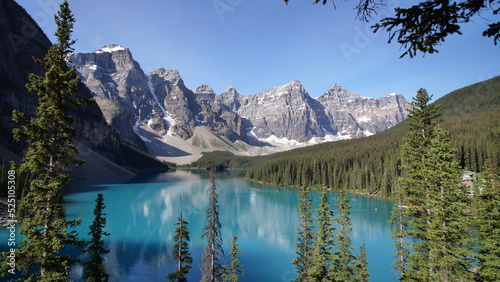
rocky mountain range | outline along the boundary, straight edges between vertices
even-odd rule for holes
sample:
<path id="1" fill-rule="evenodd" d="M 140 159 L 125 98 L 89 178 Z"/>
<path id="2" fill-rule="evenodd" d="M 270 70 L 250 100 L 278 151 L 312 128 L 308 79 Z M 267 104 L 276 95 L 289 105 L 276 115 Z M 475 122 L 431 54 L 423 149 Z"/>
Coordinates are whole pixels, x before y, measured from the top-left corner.
<path id="1" fill-rule="evenodd" d="M 238 93 L 235 87 L 231 86 L 218 96 L 208 85 L 202 85 L 193 90 L 187 88 L 178 71 L 160 68 L 150 73 L 145 73 L 134 59 L 130 50 L 119 45 L 109 45 L 90 53 L 75 53 L 69 58 L 69 62 L 76 66 L 83 83 L 90 89 L 108 124 L 117 131 L 121 137 L 139 145 L 145 144 L 148 152 L 156 157 L 180 163 L 195 160 L 201 151 L 220 150 L 228 150 L 238 154 L 262 154 L 289 149 L 293 147 L 330 141 L 363 137 L 378 133 L 404 120 L 408 103 L 401 94 L 390 94 L 379 99 L 367 98 L 346 90 L 336 84 L 329 90 L 315 99 L 310 96 L 299 81 L 295 80 L 285 85 L 276 87 L 258 94 L 247 95 Z"/>
<path id="2" fill-rule="evenodd" d="M 109 45 L 90 53 L 76 53 L 70 56 L 68 63 L 75 65 L 82 82 L 79 86 L 79 94 L 83 97 L 94 97 L 96 103 L 70 113 L 75 117 L 75 127 L 78 132 L 77 142 L 88 169 L 81 173 L 83 177 L 131 175 L 130 168 L 156 165 L 136 151 L 146 151 L 157 158 L 178 163 L 188 163 L 197 159 L 203 151 L 224 150 L 243 155 L 266 154 L 312 144 L 371 135 L 386 129 L 405 119 L 406 100 L 400 94 L 391 94 L 380 99 L 364 98 L 337 85 L 315 99 L 310 96 L 298 80 L 257 94 L 248 95 L 239 93 L 233 85 L 218 95 L 207 85 L 202 85 L 193 90 L 187 88 L 178 71 L 161 68 L 149 73 L 144 72 L 129 50 L 119 45 Z M 17 126 L 11 119 L 13 109 L 22 111 L 29 117 L 34 116 L 38 97 L 25 88 L 30 73 L 42 75 L 45 70 L 32 58 L 43 58 L 51 44 L 47 37 L 25 10 L 12 0 L 0 0 L 0 7 L 0 110 L 0 156 L 4 161 L 19 160 L 27 143 L 15 141 L 12 136 L 12 129 Z"/>

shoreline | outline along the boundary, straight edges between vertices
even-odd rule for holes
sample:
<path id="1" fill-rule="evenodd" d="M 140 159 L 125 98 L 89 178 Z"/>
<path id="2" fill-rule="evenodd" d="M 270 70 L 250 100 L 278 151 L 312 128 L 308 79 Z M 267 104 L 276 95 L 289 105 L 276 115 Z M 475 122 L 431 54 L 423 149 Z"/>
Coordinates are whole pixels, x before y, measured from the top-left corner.
<path id="1" fill-rule="evenodd" d="M 348 193 L 360 195 L 372 198 L 380 199 L 384 199 L 392 201 L 394 200 L 392 198 L 379 195 L 381 191 L 377 191 L 373 193 L 365 192 L 366 191 L 352 190 L 347 190 L 346 192 Z M 257 181 L 245 178 L 242 178 L 246 181 L 259 184 L 264 185 L 279 187 L 294 189 L 300 189 L 300 187 L 294 186 L 287 186 L 277 185 L 270 183 L 266 183 L 262 181 Z M 313 190 L 322 190 L 322 187 L 314 186 L 312 187 L 308 187 L 308 189 Z M 336 192 L 340 191 L 341 190 L 329 188 L 328 187 L 327 191 Z"/>

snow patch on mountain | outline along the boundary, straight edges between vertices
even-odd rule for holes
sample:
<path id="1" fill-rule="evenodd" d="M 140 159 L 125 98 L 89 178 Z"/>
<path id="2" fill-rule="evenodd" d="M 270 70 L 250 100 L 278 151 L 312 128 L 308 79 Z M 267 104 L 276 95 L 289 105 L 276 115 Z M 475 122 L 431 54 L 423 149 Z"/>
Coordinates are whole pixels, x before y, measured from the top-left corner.
<path id="1" fill-rule="evenodd" d="M 367 116 L 362 116 L 356 119 L 358 122 L 369 122 L 371 121 L 371 117 Z"/>
<path id="2" fill-rule="evenodd" d="M 297 140 L 291 139 L 285 138 L 287 137 L 279 138 L 273 134 L 266 138 L 259 138 L 252 129 L 250 129 L 248 135 L 262 142 L 272 144 L 270 145 L 280 146 L 284 148 L 288 147 L 290 148 L 297 147 L 301 147 L 319 144 L 327 142 L 332 142 L 342 140 L 347 140 L 353 138 L 348 134 L 340 134 L 342 133 L 334 134 L 325 130 L 324 129 L 325 135 L 324 137 L 318 137 L 316 136 L 304 142 L 301 142 Z M 374 134 L 368 131 L 367 130 L 367 134 L 373 135 Z"/>
<path id="3" fill-rule="evenodd" d="M 139 133 L 139 129 L 140 123 L 136 121 L 136 122 L 133 127 L 133 129 L 134 133 L 140 137 L 143 141 L 147 142 L 151 142 L 151 140 L 143 136 Z"/>
<path id="4" fill-rule="evenodd" d="M 147 75 L 146 74 L 147 82 L 148 86 L 153 97 L 154 101 L 158 107 L 159 107 L 163 114 L 163 115 L 165 119 L 168 115 L 167 111 L 165 109 L 161 103 L 160 103 L 155 91 L 154 88 L 151 78 L 151 76 Z"/>
<path id="5" fill-rule="evenodd" d="M 195 114 L 195 118 L 196 122 L 201 123 L 203 123 L 203 120 L 200 119 L 200 116 L 203 114 L 199 113 L 196 115 Z"/>
<path id="6" fill-rule="evenodd" d="M 125 48 L 120 45 L 116 44 L 111 44 L 113 45 L 104 46 L 100 49 L 94 52 L 97 53 L 110 53 L 118 51 L 123 51 L 127 49 Z"/>
<path id="7" fill-rule="evenodd" d="M 262 141 L 270 143 L 286 145 L 295 146 L 302 145 L 304 144 L 295 140 L 291 140 L 285 137 L 281 138 L 279 138 L 275 135 L 274 134 L 267 138 L 259 138 L 260 141 Z"/>
<path id="8" fill-rule="evenodd" d="M 169 128 L 166 135 L 173 136 L 173 132 L 171 130 L 172 126 L 175 125 L 175 121 L 171 116 L 166 110 L 162 103 L 160 103 L 155 91 L 151 76 L 150 75 L 146 75 L 147 81 L 148 86 L 153 97 L 154 101 L 158 107 L 159 107 L 163 114 L 163 118 L 167 123 L 167 125 Z"/>
<path id="9" fill-rule="evenodd" d="M 368 130 L 364 130 L 363 133 L 365 136 L 371 136 L 375 134 L 376 133 L 373 133 Z"/>

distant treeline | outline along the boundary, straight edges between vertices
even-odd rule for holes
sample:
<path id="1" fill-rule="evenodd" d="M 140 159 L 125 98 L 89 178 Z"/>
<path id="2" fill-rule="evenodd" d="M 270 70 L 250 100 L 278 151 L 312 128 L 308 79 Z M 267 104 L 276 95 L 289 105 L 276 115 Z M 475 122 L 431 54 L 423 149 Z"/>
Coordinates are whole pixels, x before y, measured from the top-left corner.
<path id="1" fill-rule="evenodd" d="M 225 151 L 216 151 L 212 152 L 204 152 L 200 159 L 188 165 L 189 167 L 204 168 L 227 169 L 229 168 L 234 169 L 243 169 L 248 168 L 249 164 L 255 161 L 256 157 L 244 156 L 237 156 L 232 153 Z"/>
<path id="2" fill-rule="evenodd" d="M 404 135 L 408 129 L 406 124 L 402 123 L 392 128 L 379 134 L 365 138 L 327 143 L 272 155 L 256 159 L 251 163 L 246 175 L 247 179 L 276 185 L 291 186 L 299 187 L 303 178 L 308 186 L 324 186 L 334 189 L 345 187 L 350 190 L 357 190 L 372 194 L 377 193 L 382 196 L 391 196 L 396 180 L 399 175 L 399 148 Z M 487 158 L 500 165 L 500 76 L 492 79 L 457 90 L 436 101 L 440 105 L 443 113 L 441 126 L 451 133 L 453 147 L 457 150 L 456 160 L 463 169 L 480 171 Z"/>
<path id="3" fill-rule="evenodd" d="M 289 151 L 286 155 L 258 163 L 248 168 L 246 177 L 251 180 L 283 186 L 290 186 L 299 187 L 302 180 L 306 180 L 306 185 L 314 187 L 326 187 L 336 189 L 340 187 L 347 187 L 351 189 L 363 189 L 370 193 L 380 192 L 384 195 L 390 195 L 394 180 L 398 177 L 399 152 L 400 138 L 395 138 L 390 134 L 382 134 L 367 138 L 327 143 L 311 147 Z"/>

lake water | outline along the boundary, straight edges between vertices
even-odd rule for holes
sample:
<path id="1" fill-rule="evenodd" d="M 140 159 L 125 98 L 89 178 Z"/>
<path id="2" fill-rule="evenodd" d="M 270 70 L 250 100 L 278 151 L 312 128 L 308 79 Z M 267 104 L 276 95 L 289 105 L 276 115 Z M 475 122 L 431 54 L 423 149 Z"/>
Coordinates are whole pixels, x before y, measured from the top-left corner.
<path id="1" fill-rule="evenodd" d="M 201 239 L 202 230 L 206 224 L 206 209 L 209 203 L 206 191 L 210 186 L 207 171 L 178 170 L 166 173 L 142 175 L 122 184 L 109 184 L 93 182 L 81 182 L 69 193 L 65 195 L 67 206 L 67 215 L 71 218 L 82 217 L 83 221 L 78 231 L 81 236 L 88 238 L 88 227 L 93 219 L 93 211 L 97 194 L 102 192 L 107 206 L 105 210 L 107 221 L 106 231 L 112 235 L 105 238 L 106 246 L 112 250 L 106 257 L 106 268 L 113 281 L 166 281 L 165 277 L 175 269 L 175 261 L 172 253 L 175 224 L 181 210 L 181 198 L 183 218 L 189 222 L 188 226 L 191 238 L 190 249 L 193 259 L 192 268 L 188 276 L 188 281 L 199 281 L 200 273 L 199 267 L 201 255 L 206 245 L 206 241 Z M 239 247 L 243 254 L 241 258 L 246 274 L 240 281 L 291 281 L 295 276 L 295 270 L 291 262 L 295 255 L 295 246 L 297 234 L 297 223 L 296 209 L 298 201 L 298 191 L 294 189 L 262 185 L 243 181 L 243 171 L 218 172 L 216 180 L 225 253 L 228 253 L 232 235 L 237 234 Z M 353 224 L 352 241 L 357 250 L 364 241 L 366 246 L 371 277 L 369 281 L 399 281 L 392 270 L 392 260 L 391 227 L 387 224 L 393 204 L 389 201 L 350 194 L 351 218 Z M 313 191 L 311 195 L 314 209 L 319 205 L 320 191 Z M 336 193 L 330 192 L 329 197 L 331 206 L 335 205 Z M 73 272 L 74 278 L 78 277 L 82 269 L 76 268 Z M 6 232 L 2 230 L 2 239 Z"/>

